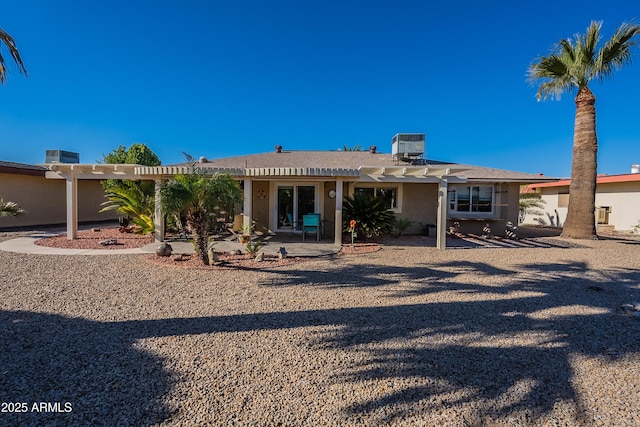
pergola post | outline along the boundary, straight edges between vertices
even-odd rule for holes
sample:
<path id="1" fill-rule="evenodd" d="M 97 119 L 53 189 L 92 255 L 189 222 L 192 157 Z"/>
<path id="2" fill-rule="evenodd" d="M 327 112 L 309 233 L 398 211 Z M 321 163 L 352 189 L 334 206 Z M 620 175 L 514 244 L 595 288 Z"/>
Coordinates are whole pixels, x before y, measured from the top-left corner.
<path id="1" fill-rule="evenodd" d="M 244 192 L 243 215 L 243 224 L 244 228 L 252 226 L 252 216 L 251 212 L 252 208 L 252 183 L 251 178 L 245 176 L 244 183 Z"/>
<path id="2" fill-rule="evenodd" d="M 155 191 L 154 214 L 154 238 L 156 242 L 160 242 L 164 240 L 165 236 L 165 223 L 162 208 L 161 190 L 163 182 L 163 178 L 159 178 L 154 180 L 155 184 Z"/>
<path id="3" fill-rule="evenodd" d="M 446 178 L 441 177 L 439 182 L 437 215 L 436 228 L 436 248 L 442 250 L 446 249 L 446 231 L 447 209 L 447 194 L 448 184 Z"/>
<path id="4" fill-rule="evenodd" d="M 66 206 L 67 238 L 69 240 L 77 239 L 78 225 L 78 203 L 77 199 L 78 195 L 78 181 L 73 172 L 70 172 L 66 177 Z"/>
<path id="5" fill-rule="evenodd" d="M 334 222 L 335 220 L 334 229 L 334 244 L 338 245 L 342 245 L 342 220 L 343 198 L 343 178 L 336 178 L 336 196 L 335 201 L 336 205 Z"/>

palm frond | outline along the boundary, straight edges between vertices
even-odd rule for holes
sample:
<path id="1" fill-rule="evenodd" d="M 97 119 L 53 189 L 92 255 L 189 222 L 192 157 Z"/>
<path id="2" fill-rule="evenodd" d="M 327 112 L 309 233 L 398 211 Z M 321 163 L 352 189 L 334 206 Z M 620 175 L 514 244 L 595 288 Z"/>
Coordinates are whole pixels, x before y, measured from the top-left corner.
<path id="1" fill-rule="evenodd" d="M 127 185 L 113 188 L 106 192 L 107 201 L 102 203 L 103 208 L 99 212 L 116 211 L 132 219 L 133 223 L 139 227 L 138 231 L 142 234 L 152 233 L 155 229 L 153 217 L 154 213 L 154 205 L 155 201 L 154 197 L 148 195 L 143 192 L 142 188 L 129 181 Z"/>
<path id="2" fill-rule="evenodd" d="M 596 60 L 596 70 L 598 70 L 595 77 L 601 80 L 612 75 L 614 71 L 618 70 L 624 65 L 630 63 L 631 59 L 631 51 L 632 47 L 640 43 L 632 39 L 640 33 L 640 26 L 631 22 L 629 23 L 623 23 L 616 31 L 610 40 L 607 41 L 598 53 Z"/>
<path id="3" fill-rule="evenodd" d="M 29 76 L 21 58 L 14 39 L 7 32 L 0 28 L 0 42 L 4 43 L 7 47 L 10 54 L 18 68 L 19 72 L 24 74 L 25 76 Z M 0 83 L 5 84 L 6 78 L 6 63 L 0 52 Z"/>
<path id="4" fill-rule="evenodd" d="M 561 94 L 585 87 L 594 79 L 600 80 L 609 76 L 623 65 L 629 63 L 631 56 L 631 47 L 637 44 L 633 39 L 640 31 L 640 27 L 632 23 L 625 23 L 620 26 L 612 37 L 600 49 L 602 21 L 593 21 L 584 34 L 577 34 L 571 39 L 561 39 L 552 49 L 551 53 L 547 56 L 539 57 L 536 62 L 529 66 L 528 75 L 528 80 L 539 85 L 536 95 L 538 100 L 553 99 L 560 99 Z"/>

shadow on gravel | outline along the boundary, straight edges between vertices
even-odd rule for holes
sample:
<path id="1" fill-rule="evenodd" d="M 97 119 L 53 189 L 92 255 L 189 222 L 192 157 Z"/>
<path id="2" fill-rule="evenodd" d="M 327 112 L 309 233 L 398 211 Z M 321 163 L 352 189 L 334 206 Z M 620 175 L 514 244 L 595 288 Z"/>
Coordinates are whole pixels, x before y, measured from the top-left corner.
<path id="1" fill-rule="evenodd" d="M 493 294 L 496 298 L 454 302 L 438 300 L 421 304 L 264 313 L 208 317 L 102 323 L 48 314 L 0 311 L 0 401 L 5 402 L 69 402 L 74 406 L 71 413 L 0 414 L 2 425 L 151 425 L 170 419 L 171 412 L 161 401 L 179 378 L 163 368 L 162 359 L 136 348 L 135 341 L 143 338 L 333 325 L 339 326 L 309 337 L 311 350 L 364 353 L 363 364 L 349 365 L 329 380 L 338 383 L 384 384 L 384 392 L 371 392 L 367 400 L 348 408 L 344 421 L 367 415 L 382 425 L 443 408 L 464 407 L 472 417 L 453 421 L 478 426 L 513 418 L 525 425 L 551 412 L 558 401 L 570 401 L 576 406 L 576 424 L 589 424 L 583 417 L 587 411 L 574 389 L 570 359 L 575 354 L 613 359 L 640 352 L 640 323 L 617 312 L 617 308 L 631 299 L 640 300 L 640 270 L 595 273 L 579 262 L 524 266 L 518 272 L 498 269 L 480 263 L 452 262 L 430 267 L 406 268 L 384 275 L 378 266 L 353 266 L 353 272 L 341 270 L 323 278 L 327 284 L 358 273 L 364 287 L 415 280 L 415 286 L 389 298 L 397 304 L 397 297 L 434 294 L 440 291 Z M 460 275 L 477 273 L 509 278 L 506 284 L 486 286 L 456 280 Z M 299 283 L 313 283 L 318 278 L 312 272 L 298 274 Z M 590 307 L 587 315 L 567 310 L 572 307 Z M 526 296 L 513 297 L 510 292 L 528 290 Z M 517 344 L 508 345 L 513 337 L 519 338 Z"/>
<path id="2" fill-rule="evenodd" d="M 0 426 L 114 426 L 148 425 L 160 422 L 171 415 L 159 400 L 172 386 L 172 374 L 162 368 L 162 359 L 131 347 L 139 333 L 131 324 L 106 323 L 41 313 L 0 311 L 0 402 L 26 403 L 26 413 L 0 413 Z M 41 402 L 53 404 L 41 413 L 38 409 Z"/>

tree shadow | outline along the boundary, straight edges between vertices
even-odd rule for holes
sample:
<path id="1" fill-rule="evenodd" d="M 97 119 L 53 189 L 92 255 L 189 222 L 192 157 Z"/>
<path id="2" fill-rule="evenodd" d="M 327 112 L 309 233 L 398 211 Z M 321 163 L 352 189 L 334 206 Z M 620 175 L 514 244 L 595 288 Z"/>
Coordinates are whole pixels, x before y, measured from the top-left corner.
<path id="1" fill-rule="evenodd" d="M 174 384 L 174 374 L 163 369 L 163 359 L 132 346 L 140 334 L 128 324 L 101 322 L 50 314 L 19 311 L 0 311 L 0 367 L 0 402 L 25 402 L 28 407 L 27 413 L 3 413 L 0 422 L 6 426 L 45 425 L 49 426 L 90 425 L 141 425 L 158 423 L 170 416 L 169 409 L 163 405 L 160 399 Z M 33 404 L 58 402 L 64 410 L 66 402 L 71 404 L 71 412 L 42 412 L 32 411 Z"/>
<path id="2" fill-rule="evenodd" d="M 72 402 L 72 413 L 1 414 L 3 425 L 151 425 L 170 419 L 172 410 L 162 400 L 180 379 L 179 373 L 166 369 L 162 358 L 140 349 L 135 343 L 144 338 L 327 326 L 309 334 L 310 351 L 354 352 L 362 356 L 329 379 L 334 383 L 385 387 L 346 409 L 345 419 L 367 416 L 385 424 L 444 408 L 468 406 L 473 417 L 463 422 L 473 425 L 520 416 L 532 421 L 552 412 L 557 402 L 573 402 L 577 414 L 587 413 L 575 388 L 572 355 L 597 356 L 613 360 L 640 352 L 640 325 L 615 311 L 626 298 L 640 299 L 640 269 L 585 273 L 586 265 L 577 262 L 522 266 L 519 271 L 496 268 L 483 263 L 451 262 L 429 266 L 397 269 L 381 266 L 366 266 L 365 286 L 377 286 L 399 282 L 416 283 L 414 288 L 395 294 L 394 305 L 153 320 L 100 322 L 49 314 L 17 311 L 0 311 L 0 367 L 0 400 L 4 402 Z M 353 272 L 301 272 L 291 283 L 315 283 L 319 276 L 325 287 L 364 270 L 362 266 L 353 266 Z M 497 287 L 465 282 L 467 274 L 499 275 L 508 280 Z M 451 292 L 459 294 L 482 293 L 495 298 L 431 300 L 428 293 Z M 426 294 L 421 304 L 397 304 L 397 297 Z"/>
<path id="3" fill-rule="evenodd" d="M 575 262 L 522 266 L 522 271 L 505 271 L 481 263 L 449 262 L 431 267 L 436 271 L 440 268 L 462 272 L 476 271 L 480 275 L 512 275 L 508 283 L 495 288 L 457 281 L 418 284 L 415 289 L 398 293 L 393 296 L 412 296 L 443 291 L 491 293 L 498 298 L 492 299 L 376 308 L 367 317 L 344 319 L 345 327 L 341 334 L 317 338 L 317 346 L 346 350 L 350 349 L 367 353 L 366 362 L 352 367 L 334 379 L 338 382 L 356 382 L 388 385 L 380 397 L 372 397 L 347 409 L 350 415 L 383 413 L 376 422 L 388 423 L 416 415 L 417 411 L 426 414 L 438 408 L 468 406 L 476 409 L 473 418 L 463 420 L 468 424 L 483 424 L 521 417 L 518 422 L 531 422 L 552 412 L 557 402 L 572 402 L 579 424 L 591 422 L 578 417 L 588 413 L 574 387 L 575 379 L 571 359 L 575 354 L 612 360 L 640 352 L 640 326 L 618 311 L 621 303 L 639 299 L 640 269 L 588 272 L 585 263 Z M 523 291 L 529 295 L 509 298 L 508 294 Z"/>

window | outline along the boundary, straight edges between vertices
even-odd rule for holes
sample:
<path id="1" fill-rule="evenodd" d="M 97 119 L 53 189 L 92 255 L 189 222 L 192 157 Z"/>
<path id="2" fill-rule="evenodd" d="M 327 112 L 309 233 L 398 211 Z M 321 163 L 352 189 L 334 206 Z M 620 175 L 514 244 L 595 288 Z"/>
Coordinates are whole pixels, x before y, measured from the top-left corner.
<path id="1" fill-rule="evenodd" d="M 355 190 L 355 194 L 366 194 L 373 197 L 380 197 L 386 199 L 389 209 L 398 209 L 398 189 L 395 187 L 356 187 Z"/>
<path id="2" fill-rule="evenodd" d="M 558 192 L 558 207 L 561 208 L 567 208 L 569 203 L 569 195 L 568 191 L 567 193 L 560 192 L 559 194 Z"/>
<path id="3" fill-rule="evenodd" d="M 468 213 L 482 215 L 482 214 L 493 213 L 493 201 L 494 193 L 493 186 L 454 186 L 449 193 L 449 211 L 453 213 Z"/>
<path id="4" fill-rule="evenodd" d="M 293 228 L 295 224 L 302 224 L 303 215 L 316 212 L 317 210 L 315 194 L 316 194 L 316 187 L 312 185 L 277 185 L 277 202 L 276 209 L 278 220 L 278 229 Z"/>

